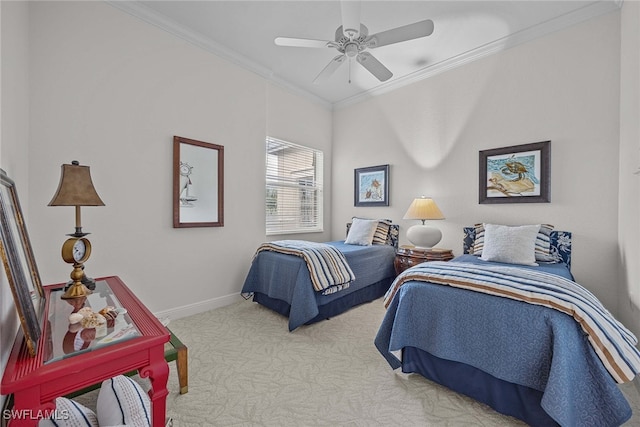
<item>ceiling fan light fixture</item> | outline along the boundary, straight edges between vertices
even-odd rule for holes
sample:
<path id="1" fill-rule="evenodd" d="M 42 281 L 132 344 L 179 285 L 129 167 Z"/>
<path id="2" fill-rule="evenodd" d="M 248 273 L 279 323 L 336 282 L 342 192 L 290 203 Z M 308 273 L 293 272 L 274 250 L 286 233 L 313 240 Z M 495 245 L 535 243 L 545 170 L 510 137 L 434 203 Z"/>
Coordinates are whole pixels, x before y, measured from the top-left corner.
<path id="1" fill-rule="evenodd" d="M 345 47 L 344 51 L 347 56 L 351 58 L 355 57 L 358 53 L 359 50 L 357 44 L 353 43 L 348 43 Z"/>

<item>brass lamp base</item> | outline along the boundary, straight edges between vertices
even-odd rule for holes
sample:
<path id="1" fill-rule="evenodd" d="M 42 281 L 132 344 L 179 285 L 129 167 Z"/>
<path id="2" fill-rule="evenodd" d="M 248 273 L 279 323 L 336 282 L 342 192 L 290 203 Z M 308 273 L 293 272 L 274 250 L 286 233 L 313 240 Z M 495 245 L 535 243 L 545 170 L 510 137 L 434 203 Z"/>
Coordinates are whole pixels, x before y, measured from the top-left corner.
<path id="1" fill-rule="evenodd" d="M 70 275 L 73 282 L 69 288 L 65 292 L 61 297 L 61 299 L 70 299 L 86 297 L 92 293 L 92 291 L 84 285 L 82 281 L 83 277 L 85 277 L 84 272 L 84 267 L 82 263 L 76 262 L 73 265 L 74 268 Z"/>
<path id="2" fill-rule="evenodd" d="M 92 291 L 85 286 L 82 282 L 74 282 L 61 297 L 61 299 L 72 299 L 85 297 L 93 293 Z"/>

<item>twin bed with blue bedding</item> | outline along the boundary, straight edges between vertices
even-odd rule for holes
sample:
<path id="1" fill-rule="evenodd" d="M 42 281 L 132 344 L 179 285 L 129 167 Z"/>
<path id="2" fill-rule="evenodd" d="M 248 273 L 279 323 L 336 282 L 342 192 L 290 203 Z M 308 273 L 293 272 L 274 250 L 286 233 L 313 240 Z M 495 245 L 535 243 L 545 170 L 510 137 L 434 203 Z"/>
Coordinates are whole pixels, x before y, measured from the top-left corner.
<path id="1" fill-rule="evenodd" d="M 398 226 L 386 220 L 362 220 L 354 218 L 353 223 L 348 224 L 347 240 L 316 244 L 298 241 L 277 241 L 263 244 L 257 250 L 244 283 L 242 291 L 243 295 L 252 295 L 254 301 L 288 317 L 290 332 L 305 324 L 311 324 L 338 315 L 357 305 L 372 301 L 383 296 L 396 276 L 393 265 L 398 239 Z M 356 237 L 357 232 L 365 225 L 374 231 L 361 239 Z M 318 253 L 328 246 L 329 256 L 324 258 Z M 348 267 L 337 266 L 341 254 Z M 321 273 L 325 270 L 334 270 L 327 280 Z M 338 283 L 340 277 L 349 275 L 353 274 L 343 283 Z M 336 283 L 319 283 L 333 278 Z M 307 255 L 309 248 L 313 253 Z"/>
<path id="2" fill-rule="evenodd" d="M 509 259 L 502 263 L 499 257 L 489 261 L 477 249 L 490 242 L 475 238 L 485 232 L 483 225 L 465 228 L 465 254 L 449 262 L 424 263 L 402 272 L 384 297 L 387 311 L 375 340 L 376 347 L 394 369 L 401 367 L 403 372 L 418 374 L 489 405 L 499 412 L 521 419 L 533 426 L 619 426 L 631 417 L 631 409 L 616 383 L 630 381 L 638 371 L 640 360 L 634 336 L 610 316 L 593 295 L 575 283 L 570 270 L 571 254 L 571 233 L 551 230 L 537 232 L 547 247 L 518 264 Z M 516 250 L 510 242 L 505 250 L 510 254 Z"/>

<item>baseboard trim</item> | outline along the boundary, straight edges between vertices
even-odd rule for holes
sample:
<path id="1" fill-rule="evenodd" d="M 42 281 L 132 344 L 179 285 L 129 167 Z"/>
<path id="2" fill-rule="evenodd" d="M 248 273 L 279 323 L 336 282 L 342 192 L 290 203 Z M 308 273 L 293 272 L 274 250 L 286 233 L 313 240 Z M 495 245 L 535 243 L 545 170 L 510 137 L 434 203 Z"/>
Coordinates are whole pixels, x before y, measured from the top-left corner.
<path id="1" fill-rule="evenodd" d="M 244 300 L 240 294 L 234 294 L 211 299 L 188 305 L 174 308 L 153 313 L 157 318 L 167 318 L 171 320 L 179 319 L 208 311 L 235 303 Z"/>

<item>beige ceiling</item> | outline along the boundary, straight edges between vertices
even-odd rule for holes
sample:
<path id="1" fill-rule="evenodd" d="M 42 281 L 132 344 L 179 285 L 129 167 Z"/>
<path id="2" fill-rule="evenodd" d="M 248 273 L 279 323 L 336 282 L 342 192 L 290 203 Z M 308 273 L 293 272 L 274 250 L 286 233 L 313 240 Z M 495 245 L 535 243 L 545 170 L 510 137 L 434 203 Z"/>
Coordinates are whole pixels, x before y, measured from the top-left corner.
<path id="1" fill-rule="evenodd" d="M 312 84 L 316 76 L 338 53 L 334 48 L 304 48 L 275 46 L 274 39 L 279 36 L 325 40 L 333 40 L 337 27 L 341 25 L 341 6 L 339 1 L 234 1 L 111 1 L 112 5 L 168 31 L 273 81 L 328 105 L 340 106 L 418 80 L 469 61 L 620 8 L 620 0 L 581 1 L 577 0 L 559 1 L 385 1 L 361 1 L 360 20 L 372 34 L 426 19 L 434 21 L 434 33 L 427 37 L 368 50 L 393 73 L 393 77 L 383 84 L 354 60 L 344 64 L 323 84 Z"/>

